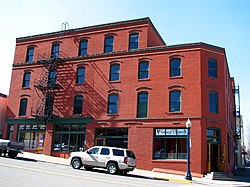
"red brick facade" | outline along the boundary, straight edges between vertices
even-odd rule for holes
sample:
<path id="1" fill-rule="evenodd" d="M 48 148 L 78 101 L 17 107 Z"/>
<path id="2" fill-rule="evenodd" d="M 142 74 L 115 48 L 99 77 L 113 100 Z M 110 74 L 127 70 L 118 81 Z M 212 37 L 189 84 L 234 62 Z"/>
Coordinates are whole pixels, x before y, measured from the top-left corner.
<path id="1" fill-rule="evenodd" d="M 137 159 L 137 168 L 151 170 L 157 168 L 176 171 L 186 171 L 187 159 L 154 159 L 154 141 L 156 129 L 185 129 L 185 123 L 189 117 L 192 123 L 191 132 L 191 172 L 198 176 L 212 170 L 213 164 L 209 165 L 212 148 L 218 155 L 217 170 L 231 172 L 234 163 L 233 146 L 234 141 L 233 137 L 235 128 L 233 87 L 234 83 L 230 76 L 225 52 L 223 48 L 201 43 L 186 44 L 170 46 L 166 46 L 164 42 L 148 18 L 136 20 L 107 24 L 27 37 L 17 39 L 12 75 L 7 114 L 8 119 L 5 127 L 6 137 L 9 125 L 15 124 L 15 132 L 18 140 L 18 124 L 29 124 L 24 122 L 19 123 L 17 119 L 32 118 L 31 114 L 37 106 L 39 98 L 34 86 L 35 81 L 39 80 L 42 73 L 42 64 L 38 62 L 51 52 L 52 43 L 60 43 L 60 57 L 65 61 L 58 63 L 56 80 L 61 86 L 54 97 L 54 112 L 61 118 L 74 118 L 92 117 L 91 122 L 86 123 L 85 142 L 85 149 L 96 144 L 96 128 L 128 128 L 127 139 L 127 147 L 135 152 Z M 49 155 L 68 157 L 69 152 L 53 151 L 54 126 L 52 122 L 46 125 L 43 152 Z M 148 92 L 148 109 L 146 118 L 137 118 L 137 93 Z M 170 112 L 170 93 L 173 89 L 181 92 L 180 111 L 176 112 Z M 107 114 L 108 95 L 113 93 L 118 94 L 118 112 L 114 114 Z M 210 127 L 219 129 L 219 145 L 214 146 L 207 143 L 207 131 Z M 214 113 L 209 112 L 209 91 L 218 92 L 218 112 Z M 173 57 L 181 60 L 180 71 L 180 76 L 170 77 L 170 61 Z M 74 95 L 83 95 L 83 110 L 81 115 L 73 115 Z M 148 79 L 138 79 L 138 66 L 141 61 L 149 62 Z M 109 81 L 111 64 L 120 64 L 119 81 Z M 217 77 L 213 78 L 208 76 L 208 59 L 215 59 L 217 63 Z M 113 53 L 104 53 L 104 38 L 109 35 L 114 37 Z M 139 33 L 138 49 L 132 50 L 128 49 L 130 33 Z M 78 56 L 79 42 L 83 39 L 88 39 L 87 55 L 82 57 Z M 81 84 L 76 84 L 77 67 L 85 67 L 85 82 Z M 28 98 L 26 116 L 19 117 L 20 98 Z M 34 47 L 33 63 L 25 63 L 27 50 L 30 46 Z M 29 88 L 22 88 L 23 76 L 25 72 L 31 72 Z"/>

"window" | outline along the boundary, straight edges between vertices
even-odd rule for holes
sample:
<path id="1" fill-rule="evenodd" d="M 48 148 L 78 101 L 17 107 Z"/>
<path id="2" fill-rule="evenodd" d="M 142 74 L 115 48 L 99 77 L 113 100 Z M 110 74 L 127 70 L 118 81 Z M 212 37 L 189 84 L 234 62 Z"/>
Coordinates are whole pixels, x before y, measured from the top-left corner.
<path id="1" fill-rule="evenodd" d="M 218 113 L 218 93 L 215 91 L 210 91 L 209 94 L 209 112 L 214 113 Z"/>
<path id="2" fill-rule="evenodd" d="M 77 67 L 77 72 L 76 83 L 79 84 L 84 83 L 85 79 L 85 67 L 79 67 L 78 69 Z"/>
<path id="3" fill-rule="evenodd" d="M 217 61 L 214 59 L 209 59 L 208 62 L 208 76 L 213 78 L 217 78 Z"/>
<path id="4" fill-rule="evenodd" d="M 172 112 L 180 112 L 181 108 L 181 91 L 177 90 L 174 90 L 170 92 L 170 96 L 169 111 Z"/>
<path id="5" fill-rule="evenodd" d="M 83 96 L 78 95 L 74 97 L 74 103 L 73 114 L 82 114 L 83 100 Z"/>
<path id="6" fill-rule="evenodd" d="M 34 47 L 29 47 L 27 50 L 26 58 L 26 62 L 32 62 L 33 60 L 34 51 Z"/>
<path id="7" fill-rule="evenodd" d="M 174 77 L 181 76 L 181 59 L 179 58 L 174 58 L 170 60 L 170 77 Z"/>
<path id="8" fill-rule="evenodd" d="M 95 145 L 103 146 L 107 146 L 124 148 L 128 148 L 128 128 L 96 128 L 95 131 Z"/>
<path id="9" fill-rule="evenodd" d="M 154 134 L 153 153 L 153 159 L 187 159 L 187 129 L 171 129 L 165 128 L 167 129 L 154 129 Z"/>
<path id="10" fill-rule="evenodd" d="M 144 79 L 149 78 L 149 62 L 145 61 L 139 63 L 138 75 L 138 79 Z"/>
<path id="11" fill-rule="evenodd" d="M 87 124 L 83 124 L 77 125 L 79 124 L 72 124 L 70 125 L 66 124 L 62 125 L 60 124 L 56 124 L 54 128 L 53 147 L 53 151 L 65 152 L 69 152 L 78 151 L 84 148 L 86 125 Z"/>
<path id="12" fill-rule="evenodd" d="M 138 44 L 139 34 L 137 33 L 132 33 L 134 34 L 130 34 L 129 37 L 129 50 L 134 49 L 138 49 Z"/>
<path id="13" fill-rule="evenodd" d="M 26 98 L 22 98 L 20 101 L 19 112 L 19 116 L 26 116 L 27 105 L 28 99 Z"/>
<path id="14" fill-rule="evenodd" d="M 99 150 L 99 148 L 93 148 L 87 151 L 89 152 L 87 153 L 92 154 L 97 154 Z"/>
<path id="15" fill-rule="evenodd" d="M 123 150 L 113 149 L 112 148 L 113 155 L 116 156 L 124 156 L 124 151 Z"/>
<path id="16" fill-rule="evenodd" d="M 60 45 L 58 44 L 54 44 L 52 45 L 51 58 L 58 58 L 59 56 L 59 49 Z"/>
<path id="17" fill-rule="evenodd" d="M 48 80 L 48 84 L 49 88 L 51 85 L 52 87 L 55 86 L 56 82 L 56 74 L 57 74 L 56 70 L 51 70 L 49 71 Z"/>
<path id="18" fill-rule="evenodd" d="M 139 94 L 138 92 L 137 101 L 137 118 L 146 118 L 148 114 L 148 93 L 146 92 L 140 92 Z"/>
<path id="19" fill-rule="evenodd" d="M 87 55 L 88 40 L 82 40 L 81 42 L 80 40 L 79 49 L 78 56 L 82 56 Z"/>
<path id="20" fill-rule="evenodd" d="M 111 81 L 115 81 L 120 79 L 120 65 L 118 64 L 113 64 L 111 65 L 110 66 L 110 75 L 109 80 Z"/>
<path id="21" fill-rule="evenodd" d="M 30 84 L 30 77 L 31 73 L 29 72 L 25 72 L 23 78 L 22 87 L 25 88 L 29 88 Z"/>
<path id="22" fill-rule="evenodd" d="M 53 96 L 48 96 L 46 97 L 45 106 L 44 115 L 48 117 L 52 117 L 53 113 L 54 98 Z"/>
<path id="23" fill-rule="evenodd" d="M 103 155 L 109 155 L 110 153 L 109 149 L 107 148 L 102 148 L 100 154 Z"/>
<path id="24" fill-rule="evenodd" d="M 118 112 L 118 95 L 116 94 L 110 94 L 108 97 L 108 114 L 117 114 Z"/>
<path id="25" fill-rule="evenodd" d="M 107 36 L 109 37 L 105 37 L 104 46 L 104 53 L 113 52 L 114 38 L 113 36 Z"/>

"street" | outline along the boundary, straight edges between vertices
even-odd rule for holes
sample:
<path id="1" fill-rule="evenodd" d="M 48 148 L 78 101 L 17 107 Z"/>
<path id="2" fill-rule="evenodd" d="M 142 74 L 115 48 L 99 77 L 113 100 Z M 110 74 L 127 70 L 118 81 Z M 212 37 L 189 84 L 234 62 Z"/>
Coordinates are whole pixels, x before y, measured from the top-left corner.
<path id="1" fill-rule="evenodd" d="M 3 187 L 11 187 L 16 186 L 21 187 L 25 187 L 54 186 L 71 186 L 78 187 L 82 186 L 115 187 L 119 186 L 134 187 L 148 187 L 152 186 L 156 187 L 177 186 L 193 186 L 196 184 L 177 183 L 161 180 L 150 179 L 128 174 L 127 176 L 115 175 L 109 175 L 106 171 L 102 170 L 87 171 L 83 169 L 79 170 L 73 170 L 70 166 L 66 166 L 60 165 L 34 161 L 36 160 L 22 158 L 12 159 L 4 157 L 0 157 L 0 185 Z"/>

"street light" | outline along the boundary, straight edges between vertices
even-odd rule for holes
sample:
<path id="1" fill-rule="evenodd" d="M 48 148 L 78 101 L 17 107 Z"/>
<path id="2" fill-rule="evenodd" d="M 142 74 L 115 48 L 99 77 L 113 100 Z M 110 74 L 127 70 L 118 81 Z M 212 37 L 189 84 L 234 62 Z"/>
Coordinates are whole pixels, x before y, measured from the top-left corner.
<path id="1" fill-rule="evenodd" d="M 192 125 L 192 124 L 189 118 L 188 119 L 186 122 L 186 127 L 188 132 L 187 133 L 187 168 L 185 178 L 187 180 L 192 180 L 192 176 L 190 170 L 190 129 Z"/>

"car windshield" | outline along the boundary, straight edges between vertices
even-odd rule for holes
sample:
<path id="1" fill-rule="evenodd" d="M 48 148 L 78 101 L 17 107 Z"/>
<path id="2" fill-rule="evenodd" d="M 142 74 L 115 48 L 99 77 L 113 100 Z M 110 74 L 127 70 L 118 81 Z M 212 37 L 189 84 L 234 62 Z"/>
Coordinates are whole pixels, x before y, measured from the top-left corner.
<path id="1" fill-rule="evenodd" d="M 127 150 L 126 152 L 128 157 L 134 158 L 135 159 L 136 158 L 134 153 L 131 151 Z"/>

